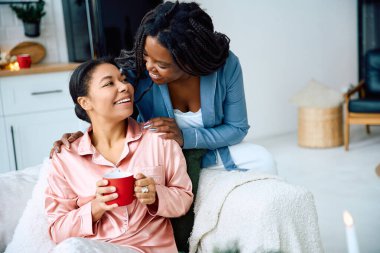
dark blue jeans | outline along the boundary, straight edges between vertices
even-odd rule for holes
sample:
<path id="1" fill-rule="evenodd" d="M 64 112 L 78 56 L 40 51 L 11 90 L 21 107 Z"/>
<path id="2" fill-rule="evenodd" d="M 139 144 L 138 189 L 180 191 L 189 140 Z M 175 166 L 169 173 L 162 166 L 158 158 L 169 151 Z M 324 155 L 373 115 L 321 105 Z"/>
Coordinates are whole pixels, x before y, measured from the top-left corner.
<path id="1" fill-rule="evenodd" d="M 174 232 L 175 239 L 178 250 L 184 252 L 189 252 L 189 245 L 188 240 L 190 236 L 193 227 L 194 221 L 194 205 L 195 199 L 197 192 L 200 174 L 202 156 L 208 151 L 204 149 L 191 149 L 189 150 L 183 150 L 187 165 L 187 170 L 189 175 L 192 182 L 192 191 L 194 195 L 194 201 L 186 215 L 176 218 L 172 218 L 171 221 Z"/>

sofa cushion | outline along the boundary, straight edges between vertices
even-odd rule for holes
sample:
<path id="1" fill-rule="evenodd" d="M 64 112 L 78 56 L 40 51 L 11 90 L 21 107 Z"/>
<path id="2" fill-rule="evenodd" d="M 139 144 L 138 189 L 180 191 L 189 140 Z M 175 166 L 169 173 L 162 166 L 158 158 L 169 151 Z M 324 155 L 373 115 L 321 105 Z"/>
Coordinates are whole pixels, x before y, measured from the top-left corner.
<path id="1" fill-rule="evenodd" d="M 367 52 L 366 61 L 366 94 L 368 97 L 380 99 L 380 49 L 374 49 Z"/>
<path id="2" fill-rule="evenodd" d="M 40 169 L 39 178 L 32 192 L 32 198 L 28 201 L 23 213 L 15 230 L 12 240 L 6 249 L 5 253 L 31 253 L 50 252 L 55 245 L 50 239 L 48 235 L 48 226 L 44 210 L 44 192 L 47 185 L 47 178 L 48 170 L 50 167 L 50 160 L 46 158 Z"/>
<path id="3" fill-rule="evenodd" d="M 349 101 L 349 110 L 350 112 L 365 113 L 380 113 L 380 99 L 354 99 Z"/>
<path id="4" fill-rule="evenodd" d="M 1 184 L 0 199 L 1 204 L 0 213 L 0 252 L 4 252 L 6 246 L 11 240 L 15 228 L 28 200 L 32 195 L 32 190 L 37 181 L 40 166 L 35 166 L 19 171 L 17 171 L 0 174 L 0 186 Z"/>

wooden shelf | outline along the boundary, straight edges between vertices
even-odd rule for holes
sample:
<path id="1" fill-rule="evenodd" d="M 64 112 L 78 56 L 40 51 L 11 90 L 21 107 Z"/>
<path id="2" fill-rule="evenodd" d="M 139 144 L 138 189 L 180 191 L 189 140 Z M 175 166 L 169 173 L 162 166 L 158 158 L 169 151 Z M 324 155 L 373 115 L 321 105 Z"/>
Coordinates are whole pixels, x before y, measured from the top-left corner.
<path id="1" fill-rule="evenodd" d="M 57 72 L 64 71 L 69 71 L 74 70 L 78 65 L 79 67 L 80 63 L 56 63 L 54 64 L 40 64 L 32 65 L 31 68 L 25 69 L 21 69 L 18 71 L 0 70 L 0 77 L 16 76 L 27 75 L 45 73 Z"/>

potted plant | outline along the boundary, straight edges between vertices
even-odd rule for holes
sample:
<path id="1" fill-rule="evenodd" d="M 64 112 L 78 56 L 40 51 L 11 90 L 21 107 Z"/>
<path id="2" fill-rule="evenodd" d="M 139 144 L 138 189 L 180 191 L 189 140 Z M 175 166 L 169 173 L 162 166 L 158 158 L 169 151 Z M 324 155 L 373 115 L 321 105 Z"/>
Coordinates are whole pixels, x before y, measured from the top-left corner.
<path id="1" fill-rule="evenodd" d="M 11 9 L 16 13 L 17 17 L 23 21 L 24 29 L 25 36 L 30 37 L 38 37 L 40 34 L 40 24 L 41 18 L 47 13 L 45 12 L 44 11 L 45 1 L 43 0 L 39 0 L 35 2 L 19 3 L 10 5 Z"/>

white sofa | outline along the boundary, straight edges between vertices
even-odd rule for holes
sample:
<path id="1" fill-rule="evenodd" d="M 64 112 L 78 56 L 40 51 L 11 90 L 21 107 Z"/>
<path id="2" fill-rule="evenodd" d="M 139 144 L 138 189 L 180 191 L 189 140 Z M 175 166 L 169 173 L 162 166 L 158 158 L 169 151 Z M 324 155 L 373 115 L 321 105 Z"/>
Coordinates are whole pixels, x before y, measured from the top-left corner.
<path id="1" fill-rule="evenodd" d="M 190 252 L 212 252 L 217 248 L 223 250 L 236 243 L 242 253 L 249 252 L 323 252 L 320 237 L 316 212 L 312 194 L 303 188 L 289 184 L 276 177 L 246 172 L 233 172 L 210 170 L 202 170 L 195 209 L 196 215 L 193 231 L 190 241 Z M 43 210 L 43 191 L 46 186 L 46 172 L 49 168 L 49 161 L 45 160 L 43 164 L 16 172 L 0 174 L 0 202 L 3 206 L 0 210 L 0 252 L 13 253 L 49 252 L 55 245 L 48 239 L 47 228 Z"/>

